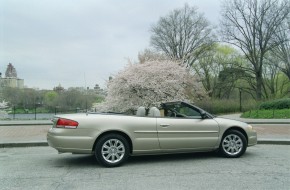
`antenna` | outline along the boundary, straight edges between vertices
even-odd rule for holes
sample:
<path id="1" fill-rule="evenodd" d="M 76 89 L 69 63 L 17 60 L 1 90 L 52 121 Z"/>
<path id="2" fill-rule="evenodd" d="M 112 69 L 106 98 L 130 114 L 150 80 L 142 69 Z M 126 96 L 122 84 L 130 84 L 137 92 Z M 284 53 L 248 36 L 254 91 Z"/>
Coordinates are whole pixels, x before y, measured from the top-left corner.
<path id="1" fill-rule="evenodd" d="M 88 88 L 86 82 L 86 75 L 84 72 L 84 77 L 85 87 L 85 91 L 86 105 L 86 113 L 88 116 L 88 102 L 87 98 L 88 92 Z"/>
<path id="2" fill-rule="evenodd" d="M 84 72 L 84 79 L 85 85 L 85 89 L 87 89 L 86 80 L 86 74 Z"/>

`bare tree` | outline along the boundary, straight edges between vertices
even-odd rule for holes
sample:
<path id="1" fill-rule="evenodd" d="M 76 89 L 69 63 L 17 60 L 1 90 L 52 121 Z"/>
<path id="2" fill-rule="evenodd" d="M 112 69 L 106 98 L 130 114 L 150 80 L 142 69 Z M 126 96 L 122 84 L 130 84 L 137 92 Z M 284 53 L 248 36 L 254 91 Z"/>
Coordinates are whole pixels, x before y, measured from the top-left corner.
<path id="1" fill-rule="evenodd" d="M 139 63 L 143 64 L 144 63 L 150 61 L 161 61 L 168 60 L 168 57 L 164 54 L 153 51 L 149 49 L 145 49 L 145 50 L 138 53 L 138 57 Z"/>
<path id="2" fill-rule="evenodd" d="M 264 86 L 263 84 L 264 93 L 263 93 L 265 98 L 280 98 L 285 96 L 288 92 L 289 81 L 287 77 L 280 71 L 280 64 L 279 58 L 275 56 L 274 57 L 272 53 L 268 53 L 266 57 L 265 62 L 265 66 L 263 70 Z"/>
<path id="3" fill-rule="evenodd" d="M 258 100 L 262 98 L 263 78 L 263 66 L 266 53 L 278 45 L 277 44 L 274 39 L 277 32 L 282 29 L 281 25 L 289 15 L 290 8 L 290 4 L 289 0 L 225 0 L 223 6 L 221 27 L 224 41 L 225 41 L 238 47 L 245 55 L 251 64 L 256 80 L 256 97 Z"/>
<path id="4" fill-rule="evenodd" d="M 288 23 L 285 22 L 285 25 L 288 25 L 288 30 L 279 30 L 281 31 L 277 33 L 277 42 L 278 46 L 272 50 L 272 54 L 279 59 L 280 63 L 281 64 L 276 63 L 276 64 L 280 69 L 288 78 L 290 81 L 290 18 Z"/>
<path id="5" fill-rule="evenodd" d="M 206 18 L 201 14 L 197 12 L 197 8 L 190 7 L 186 3 L 183 8 L 173 10 L 169 15 L 160 18 L 157 24 L 152 26 L 151 30 L 152 34 L 151 39 L 151 44 L 155 49 L 164 53 L 169 57 L 173 59 L 181 60 L 189 66 L 191 66 L 210 46 L 213 42 L 212 28 Z"/>

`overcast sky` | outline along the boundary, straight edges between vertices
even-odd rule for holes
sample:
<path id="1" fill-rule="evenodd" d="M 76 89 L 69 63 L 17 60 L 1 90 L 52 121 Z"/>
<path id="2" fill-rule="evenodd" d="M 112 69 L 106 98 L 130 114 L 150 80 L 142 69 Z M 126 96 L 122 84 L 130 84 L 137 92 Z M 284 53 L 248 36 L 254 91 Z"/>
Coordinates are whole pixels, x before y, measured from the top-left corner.
<path id="1" fill-rule="evenodd" d="M 133 60 L 137 60 L 138 52 L 150 47 L 150 27 L 157 22 L 160 17 L 168 14 L 171 10 L 182 7 L 186 2 L 191 6 L 198 7 L 199 12 L 203 12 L 208 20 L 212 23 L 217 25 L 219 20 L 220 6 L 220 0 L 193 0 L 189 1 L 179 0 L 61 0 L 0 0 L 0 71 L 3 77 L 8 64 L 12 63 L 16 69 L 19 78 L 24 79 L 25 86 L 32 88 L 47 89 L 51 89 L 59 84 L 65 88 L 72 87 L 83 87 L 87 86 L 93 88 L 96 83 L 104 88 L 107 78 L 115 74 L 127 64 L 127 58 Z"/>

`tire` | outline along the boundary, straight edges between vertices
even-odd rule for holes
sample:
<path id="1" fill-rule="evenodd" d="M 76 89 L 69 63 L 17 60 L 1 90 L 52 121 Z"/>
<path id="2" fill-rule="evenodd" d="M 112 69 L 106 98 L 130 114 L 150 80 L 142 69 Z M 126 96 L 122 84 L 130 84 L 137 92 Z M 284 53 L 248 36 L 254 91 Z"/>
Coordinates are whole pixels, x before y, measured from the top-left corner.
<path id="1" fill-rule="evenodd" d="M 95 156 L 98 162 L 102 165 L 106 167 L 114 167 L 119 166 L 125 162 L 129 156 L 129 145 L 126 139 L 122 136 L 118 134 L 109 134 L 100 138 L 97 143 L 95 149 Z"/>
<path id="2" fill-rule="evenodd" d="M 237 158 L 243 155 L 246 150 L 247 146 L 247 141 L 244 135 L 240 132 L 236 130 L 229 130 L 224 134 L 219 147 L 219 152 L 222 156 L 230 158 Z"/>

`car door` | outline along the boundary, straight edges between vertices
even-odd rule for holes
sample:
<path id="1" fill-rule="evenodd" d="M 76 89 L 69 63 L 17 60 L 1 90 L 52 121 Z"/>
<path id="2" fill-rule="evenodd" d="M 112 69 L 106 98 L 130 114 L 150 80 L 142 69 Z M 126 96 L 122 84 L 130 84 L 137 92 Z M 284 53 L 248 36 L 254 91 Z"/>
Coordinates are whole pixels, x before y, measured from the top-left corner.
<path id="1" fill-rule="evenodd" d="M 219 131 L 219 127 L 217 123 L 214 119 L 209 118 L 205 119 L 197 118 L 179 118 L 175 117 L 173 118 L 169 118 L 163 117 L 165 118 L 157 118 L 157 125 L 158 137 L 161 149 L 165 150 L 176 149 L 204 149 L 213 148 L 216 144 L 218 140 Z"/>

